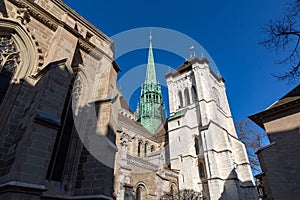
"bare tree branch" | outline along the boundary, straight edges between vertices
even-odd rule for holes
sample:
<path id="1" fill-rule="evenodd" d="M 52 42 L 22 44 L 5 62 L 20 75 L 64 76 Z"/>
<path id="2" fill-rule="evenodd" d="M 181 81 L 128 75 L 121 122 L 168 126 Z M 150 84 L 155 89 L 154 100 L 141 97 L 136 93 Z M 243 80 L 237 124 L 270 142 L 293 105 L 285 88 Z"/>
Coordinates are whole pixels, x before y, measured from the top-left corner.
<path id="1" fill-rule="evenodd" d="M 235 122 L 235 126 L 240 140 L 241 141 L 245 144 L 250 164 L 251 167 L 253 171 L 258 173 L 261 171 L 260 166 L 260 164 L 256 155 L 255 152 L 262 147 L 263 143 L 263 138 L 266 137 L 266 133 L 263 132 L 253 128 L 253 123 L 249 120 L 241 120 Z"/>
<path id="2" fill-rule="evenodd" d="M 274 75 L 277 79 L 283 80 L 294 81 L 300 78 L 300 56 L 299 52 L 300 44 L 300 0 L 292 0 L 290 4 L 287 7 L 285 15 L 279 19 L 275 20 L 271 20 L 265 27 L 266 39 L 259 43 L 268 49 L 275 50 L 279 58 L 278 64 L 282 65 L 286 68 L 286 72 L 282 74 L 278 74 Z"/>

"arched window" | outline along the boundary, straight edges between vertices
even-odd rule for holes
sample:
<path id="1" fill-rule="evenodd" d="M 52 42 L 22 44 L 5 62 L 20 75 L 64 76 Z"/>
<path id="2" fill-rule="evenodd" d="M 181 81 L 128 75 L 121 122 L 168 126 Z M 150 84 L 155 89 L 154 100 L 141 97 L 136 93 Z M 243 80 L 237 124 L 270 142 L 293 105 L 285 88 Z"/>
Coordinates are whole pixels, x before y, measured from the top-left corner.
<path id="1" fill-rule="evenodd" d="M 192 102 L 195 103 L 199 100 L 197 100 L 197 95 L 196 91 L 195 86 L 192 86 L 191 90 L 192 98 Z"/>
<path id="2" fill-rule="evenodd" d="M 140 157 L 141 151 L 141 147 L 142 143 L 140 141 L 138 144 L 138 157 Z"/>
<path id="3" fill-rule="evenodd" d="M 144 150 L 144 157 L 147 157 L 147 153 L 148 143 L 145 143 Z"/>
<path id="4" fill-rule="evenodd" d="M 194 143 L 196 155 L 200 154 L 199 153 L 199 143 L 197 138 L 196 137 L 194 141 L 195 145 Z"/>
<path id="5" fill-rule="evenodd" d="M 206 177 L 205 174 L 205 170 L 203 162 L 199 161 L 198 169 L 199 171 L 200 178 L 205 178 Z"/>
<path id="6" fill-rule="evenodd" d="M 12 37 L 7 35 L 0 35 L 0 53 L 2 57 L 0 60 L 0 104 L 1 104 L 10 85 L 11 80 L 13 76 L 18 64 L 20 63 L 20 59 L 19 52 Z"/>
<path id="7" fill-rule="evenodd" d="M 13 74 L 14 73 L 7 70 L 4 67 L 0 72 L 0 104 L 1 104 L 10 85 L 10 82 L 12 78 Z"/>
<path id="8" fill-rule="evenodd" d="M 190 98 L 188 89 L 187 88 L 184 90 L 185 104 L 186 106 L 190 104 Z"/>
<path id="9" fill-rule="evenodd" d="M 217 106 L 220 106 L 220 97 L 219 93 L 217 89 L 213 87 L 212 89 L 213 97 L 216 102 Z"/>
<path id="10" fill-rule="evenodd" d="M 136 190 L 136 200 L 142 200 L 141 188 L 139 186 Z"/>
<path id="11" fill-rule="evenodd" d="M 151 147 L 151 152 L 154 152 L 155 150 L 155 148 L 153 144 Z"/>
<path id="12" fill-rule="evenodd" d="M 182 108 L 183 106 L 183 100 L 181 91 L 178 92 L 179 104 L 179 108 Z"/>

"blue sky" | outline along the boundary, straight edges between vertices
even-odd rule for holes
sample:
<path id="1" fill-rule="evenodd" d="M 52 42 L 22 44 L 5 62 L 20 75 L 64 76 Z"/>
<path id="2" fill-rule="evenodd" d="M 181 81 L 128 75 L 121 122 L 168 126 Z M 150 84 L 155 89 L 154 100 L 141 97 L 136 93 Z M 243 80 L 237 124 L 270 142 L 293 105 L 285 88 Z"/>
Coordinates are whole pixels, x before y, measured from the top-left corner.
<path id="1" fill-rule="evenodd" d="M 201 0 L 179 1 L 175 0 L 171 1 L 160 1 L 156 0 L 148 1 L 139 0 L 125 1 L 109 1 L 87 0 L 83 1 L 65 0 L 63 1 L 107 35 L 111 36 L 130 29 L 142 27 L 162 27 L 175 30 L 185 34 L 192 38 L 201 44 L 211 56 L 225 80 L 228 98 L 234 120 L 244 119 L 248 116 L 263 110 L 294 87 L 294 85 L 289 85 L 272 77 L 274 73 L 281 72 L 282 68 L 275 64 L 276 59 L 276 55 L 272 52 L 259 45 L 258 42 L 264 40 L 263 26 L 271 19 L 278 17 L 283 13 L 285 5 L 288 1 L 272 0 L 234 0 L 224 1 L 218 0 L 205 1 Z M 132 52 L 121 57 L 117 60 L 122 70 L 120 76 L 125 75 L 127 71 L 136 66 L 147 63 L 147 49 Z M 154 50 L 155 61 L 175 68 L 182 64 L 183 59 L 165 51 Z M 136 101 L 130 99 L 130 106 L 135 109 Z M 188 57 L 189 52 L 188 48 L 190 44 L 186 44 L 186 57 Z M 155 44 L 155 37 L 160 37 L 153 32 L 153 41 Z M 148 45 L 148 35 L 145 35 L 145 44 Z M 121 91 L 126 90 L 126 85 L 121 85 Z M 135 92 L 134 97 L 138 96 L 138 92 Z M 199 57 L 201 52 L 195 52 Z"/>

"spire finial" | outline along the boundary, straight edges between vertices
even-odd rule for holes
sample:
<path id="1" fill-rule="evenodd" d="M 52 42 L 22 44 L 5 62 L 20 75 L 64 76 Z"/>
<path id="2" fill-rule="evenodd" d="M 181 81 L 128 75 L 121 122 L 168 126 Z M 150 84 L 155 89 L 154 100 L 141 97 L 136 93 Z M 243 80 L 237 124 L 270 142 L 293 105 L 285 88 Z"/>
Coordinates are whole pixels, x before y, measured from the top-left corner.
<path id="1" fill-rule="evenodd" d="M 152 34 L 150 31 L 150 40 L 148 55 L 148 59 L 146 75 L 145 84 L 155 83 L 157 82 L 156 79 L 155 65 L 153 53 L 152 46 Z"/>
<path id="2" fill-rule="evenodd" d="M 194 46 L 190 46 L 192 47 L 189 47 L 190 53 L 190 58 L 194 57 L 193 56 L 193 52 Z"/>

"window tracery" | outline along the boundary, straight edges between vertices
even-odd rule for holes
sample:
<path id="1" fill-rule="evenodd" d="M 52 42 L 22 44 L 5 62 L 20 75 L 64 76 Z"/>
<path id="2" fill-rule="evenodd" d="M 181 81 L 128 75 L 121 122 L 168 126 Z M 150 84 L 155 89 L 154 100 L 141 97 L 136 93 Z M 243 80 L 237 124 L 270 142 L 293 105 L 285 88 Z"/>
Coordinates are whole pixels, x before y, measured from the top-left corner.
<path id="1" fill-rule="evenodd" d="M 6 94 L 13 76 L 20 62 L 20 57 L 19 52 L 15 43 L 11 35 L 4 34 L 0 34 L 0 104 L 1 104 Z"/>
<path id="2" fill-rule="evenodd" d="M 20 57 L 19 52 L 15 43 L 12 37 L 8 35 L 0 35 L 0 69 L 1 71 L 5 70 L 9 72 L 14 73 L 16 68 L 20 62 Z"/>

